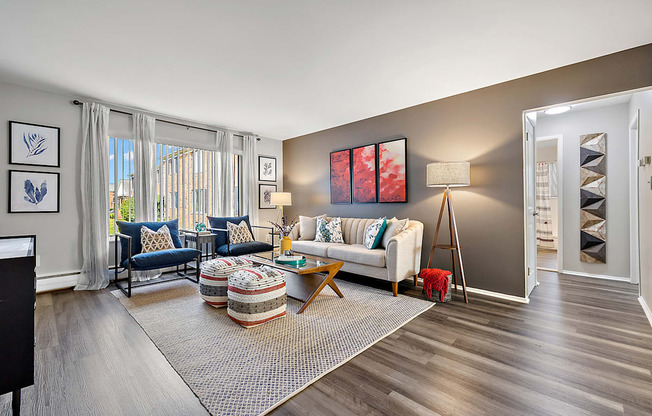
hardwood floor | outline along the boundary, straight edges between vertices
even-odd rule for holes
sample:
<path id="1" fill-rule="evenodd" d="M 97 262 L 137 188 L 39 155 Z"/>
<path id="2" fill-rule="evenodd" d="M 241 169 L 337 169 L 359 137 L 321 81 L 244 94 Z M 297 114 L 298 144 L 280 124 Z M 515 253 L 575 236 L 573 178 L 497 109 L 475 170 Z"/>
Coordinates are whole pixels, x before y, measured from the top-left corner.
<path id="1" fill-rule="evenodd" d="M 550 272 L 539 272 L 540 285 L 532 293 L 529 306 L 471 294 L 469 305 L 462 303 L 460 294 L 454 294 L 454 302 L 437 305 L 341 367 L 330 373 L 274 411 L 274 415 L 646 415 L 652 415 L 652 330 L 637 300 L 637 287 L 621 282 L 558 275 Z M 174 371 L 138 325 L 108 291 L 94 292 L 63 291 L 38 296 L 37 323 L 37 385 L 24 390 L 23 403 L 25 415 L 207 414 L 194 395 Z M 402 294 L 421 297 L 420 290 L 405 282 L 398 287 Z M 0 397 L 0 414 L 8 414 L 9 394 Z M 390 286 L 385 282 L 375 282 L 381 287 L 391 296 Z M 344 275 L 349 280 L 357 280 L 352 275 Z"/>
<path id="2" fill-rule="evenodd" d="M 555 250 L 541 248 L 537 248 L 537 268 L 541 268 L 554 270 L 554 271 L 558 270 L 558 265 L 557 267 L 558 262 L 557 251 Z"/>

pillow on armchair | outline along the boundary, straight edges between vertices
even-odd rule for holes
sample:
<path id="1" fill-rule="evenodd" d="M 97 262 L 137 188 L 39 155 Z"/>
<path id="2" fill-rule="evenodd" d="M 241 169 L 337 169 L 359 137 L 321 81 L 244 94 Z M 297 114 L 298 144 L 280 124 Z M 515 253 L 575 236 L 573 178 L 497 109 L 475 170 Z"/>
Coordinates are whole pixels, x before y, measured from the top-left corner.
<path id="1" fill-rule="evenodd" d="M 134 222 L 116 221 L 120 233 L 130 236 L 132 240 L 132 256 L 142 252 L 141 233 L 141 227 L 144 226 L 153 231 L 157 231 L 164 225 L 168 227 L 174 248 L 182 248 L 182 244 L 179 235 L 178 220 L 174 219 L 166 222 Z M 128 239 L 121 239 L 121 263 L 128 258 Z"/>
<path id="2" fill-rule="evenodd" d="M 249 215 L 238 217 L 215 217 L 207 216 L 208 221 L 211 228 L 222 229 L 227 229 L 227 223 L 230 222 L 236 224 L 240 224 L 241 220 L 245 222 L 251 234 L 253 234 L 250 222 Z M 223 232 L 213 231 L 216 235 L 215 240 L 215 244 L 216 248 L 227 244 L 227 233 Z"/>

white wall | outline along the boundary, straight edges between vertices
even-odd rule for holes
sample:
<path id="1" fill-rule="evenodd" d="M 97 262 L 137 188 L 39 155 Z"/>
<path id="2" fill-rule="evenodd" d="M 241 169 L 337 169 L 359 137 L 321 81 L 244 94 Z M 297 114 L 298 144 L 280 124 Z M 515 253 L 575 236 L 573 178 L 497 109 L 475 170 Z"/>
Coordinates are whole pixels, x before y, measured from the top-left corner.
<path id="1" fill-rule="evenodd" d="M 70 103 L 75 97 L 55 94 L 21 86 L 0 82 L 0 129 L 3 133 L 0 148 L 0 235 L 37 234 L 37 253 L 41 259 L 36 271 L 39 278 L 78 272 L 81 267 L 81 224 L 80 177 L 81 137 L 81 108 Z M 61 206 L 60 213 L 46 214 L 8 214 L 7 209 L 8 169 L 27 170 L 60 171 Z M 61 168 L 26 167 L 8 164 L 8 123 L 11 120 L 61 127 Z M 157 142 L 186 145 L 210 149 L 215 141 L 215 133 L 157 122 L 156 128 Z M 277 157 L 277 183 L 282 190 L 282 142 L 262 137 L 258 144 L 259 154 Z M 112 112 L 110 116 L 110 134 L 122 138 L 132 138 L 132 117 Z M 273 210 L 259 210 L 261 222 L 266 221 Z M 111 253 L 110 262 L 114 259 Z"/>
<path id="2" fill-rule="evenodd" d="M 537 137 L 563 134 L 563 200 L 563 261 L 562 270 L 624 278 L 629 278 L 629 200 L 628 139 L 629 112 L 628 103 L 585 110 L 573 110 L 567 113 L 553 116 L 540 116 L 537 121 L 536 131 Z M 580 190 L 579 143 L 580 135 L 607 132 L 607 248 L 606 264 L 585 263 L 580 261 Z"/>
<path id="3" fill-rule="evenodd" d="M 652 190 L 649 182 L 652 178 L 652 165 L 647 165 L 639 169 L 639 220 L 640 268 L 641 272 L 640 279 L 640 288 L 641 294 L 648 306 L 652 306 L 652 259 L 649 254 L 652 253 L 652 218 L 649 214 L 652 210 Z M 639 117 L 639 157 L 652 155 L 652 90 L 640 93 L 634 94 L 629 104 L 629 120 L 634 118 L 636 110 L 640 110 Z"/>
<path id="4" fill-rule="evenodd" d="M 545 141 L 537 141 L 536 148 L 536 162 L 556 162 L 558 157 L 557 148 L 557 140 L 547 140 Z M 556 246 L 557 246 L 558 236 L 559 208 L 558 199 L 557 197 L 549 199 L 551 211 L 551 217 L 553 238 Z"/>

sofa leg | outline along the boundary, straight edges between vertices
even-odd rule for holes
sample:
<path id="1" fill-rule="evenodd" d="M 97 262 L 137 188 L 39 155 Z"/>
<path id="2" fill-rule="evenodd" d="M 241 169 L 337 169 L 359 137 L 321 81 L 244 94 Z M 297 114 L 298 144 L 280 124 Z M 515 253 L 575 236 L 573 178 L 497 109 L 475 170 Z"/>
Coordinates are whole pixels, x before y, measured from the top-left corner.
<path id="1" fill-rule="evenodd" d="M 417 287 L 418 285 L 418 275 L 415 275 L 414 278 L 414 286 Z"/>
<path id="2" fill-rule="evenodd" d="M 397 297 L 398 293 L 398 282 L 392 282 L 392 288 L 393 296 L 396 297 Z"/>

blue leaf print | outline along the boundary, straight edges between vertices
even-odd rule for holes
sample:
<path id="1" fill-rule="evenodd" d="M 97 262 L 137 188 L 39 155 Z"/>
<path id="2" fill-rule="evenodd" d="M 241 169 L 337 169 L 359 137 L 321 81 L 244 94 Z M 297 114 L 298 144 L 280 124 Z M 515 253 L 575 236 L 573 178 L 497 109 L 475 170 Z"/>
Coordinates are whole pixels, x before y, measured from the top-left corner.
<path id="1" fill-rule="evenodd" d="M 40 186 L 40 188 L 35 188 L 31 180 L 25 180 L 24 188 L 25 192 L 24 200 L 30 203 L 35 205 L 39 204 L 47 193 L 47 184 L 45 180 L 43 182 Z"/>
<path id="2" fill-rule="evenodd" d="M 27 148 L 28 152 L 27 157 L 34 156 L 38 155 L 44 152 L 47 148 L 46 143 L 47 139 L 44 137 L 36 133 L 29 133 L 31 134 L 24 133 L 23 140 Z"/>

